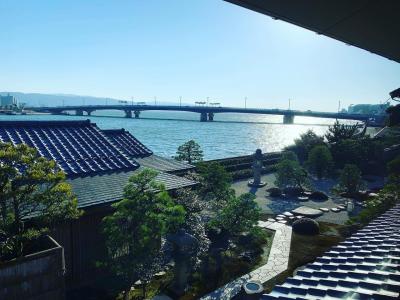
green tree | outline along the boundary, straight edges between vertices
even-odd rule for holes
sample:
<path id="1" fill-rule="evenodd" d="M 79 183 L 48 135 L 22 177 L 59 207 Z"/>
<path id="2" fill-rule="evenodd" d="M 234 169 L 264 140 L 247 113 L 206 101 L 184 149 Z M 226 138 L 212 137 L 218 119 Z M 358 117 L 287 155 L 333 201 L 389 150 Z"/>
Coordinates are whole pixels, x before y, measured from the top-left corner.
<path id="1" fill-rule="evenodd" d="M 176 153 L 175 159 L 181 161 L 185 161 L 189 163 L 190 164 L 198 162 L 203 160 L 203 152 L 200 147 L 200 145 L 193 140 L 191 140 L 178 147 L 178 149 Z"/>
<path id="2" fill-rule="evenodd" d="M 220 228 L 231 236 L 239 235 L 240 233 L 247 232 L 251 231 L 258 221 L 260 217 L 261 210 L 255 201 L 255 195 L 249 193 L 245 193 L 238 197 L 232 197 L 228 200 L 226 205 L 220 212 L 212 222 L 212 226 Z"/>
<path id="3" fill-rule="evenodd" d="M 175 204 L 166 191 L 164 186 L 156 182 L 157 172 L 149 169 L 145 169 L 130 178 L 128 183 L 124 190 L 124 199 L 112 205 L 115 211 L 103 219 L 103 227 L 109 259 L 105 264 L 121 279 L 125 287 L 124 296 L 126 300 L 129 296 L 130 288 L 136 280 L 143 281 L 143 297 L 146 293 L 146 284 L 163 266 L 163 238 L 168 233 L 176 231 L 179 225 L 184 222 L 185 212 L 183 207 Z"/>
<path id="4" fill-rule="evenodd" d="M 275 183 L 278 187 L 283 188 L 298 188 L 302 189 L 309 184 L 308 180 L 308 176 L 306 170 L 300 166 L 300 164 L 296 161 L 285 159 L 279 162 L 276 166 L 277 169 L 276 174 L 276 179 Z"/>
<path id="5" fill-rule="evenodd" d="M 223 166 L 215 162 L 210 163 L 202 163 L 198 166 L 198 170 L 201 180 L 201 185 L 199 193 L 203 200 L 211 202 L 215 209 L 225 205 L 226 201 L 234 195 L 234 191 L 231 187 L 232 179 L 230 175 Z"/>
<path id="6" fill-rule="evenodd" d="M 285 150 L 292 151 L 297 155 L 298 159 L 302 162 L 306 160 L 308 156 L 309 151 L 313 148 L 318 145 L 324 145 L 324 138 L 315 134 L 312 130 L 308 130 L 305 134 L 301 134 L 299 139 L 295 139 L 294 144 L 285 148 Z"/>
<path id="7" fill-rule="evenodd" d="M 324 145 L 319 145 L 321 146 L 316 146 L 309 152 L 308 159 L 306 164 L 308 168 L 311 173 L 316 175 L 318 179 L 320 179 L 325 176 L 328 175 L 331 170 L 333 163 L 331 154 L 329 148 Z"/>
<path id="8" fill-rule="evenodd" d="M 356 124 L 353 125 L 341 124 L 337 119 L 334 124 L 331 127 L 330 125 L 328 131 L 325 135 L 325 137 L 329 144 L 333 144 L 342 141 L 342 140 L 356 138 L 357 136 L 358 129 L 358 125 Z"/>
<path id="9" fill-rule="evenodd" d="M 281 160 L 290 160 L 298 162 L 298 158 L 295 152 L 291 151 L 284 151 L 282 155 Z"/>
<path id="10" fill-rule="evenodd" d="M 0 143 L 0 260 L 23 256 L 24 252 L 24 247 L 30 241 L 49 231 L 58 222 L 79 217 L 80 213 L 77 207 L 77 201 L 72 192 L 71 188 L 65 181 L 65 174 L 57 167 L 56 163 L 39 156 L 36 150 L 24 144 L 14 145 L 7 143 Z M 30 219 L 31 227 L 26 224 Z"/>
<path id="11" fill-rule="evenodd" d="M 357 166 L 353 164 L 346 164 L 341 172 L 339 179 L 339 184 L 338 186 L 339 190 L 352 194 L 358 191 L 363 187 L 363 183 L 361 177 L 361 172 Z"/>

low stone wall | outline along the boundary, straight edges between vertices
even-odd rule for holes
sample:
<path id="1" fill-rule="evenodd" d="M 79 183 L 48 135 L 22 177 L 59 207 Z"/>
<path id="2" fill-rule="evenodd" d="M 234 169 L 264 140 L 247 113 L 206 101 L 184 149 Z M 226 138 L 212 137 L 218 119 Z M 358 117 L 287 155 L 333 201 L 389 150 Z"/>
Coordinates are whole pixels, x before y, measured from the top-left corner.
<path id="1" fill-rule="evenodd" d="M 44 300 L 65 299 L 65 287 L 64 278 L 65 268 L 63 248 L 55 241 L 51 237 L 47 236 L 41 242 L 46 250 L 33 253 L 20 258 L 3 263 L 0 262 L 0 299 L 15 300 Z"/>

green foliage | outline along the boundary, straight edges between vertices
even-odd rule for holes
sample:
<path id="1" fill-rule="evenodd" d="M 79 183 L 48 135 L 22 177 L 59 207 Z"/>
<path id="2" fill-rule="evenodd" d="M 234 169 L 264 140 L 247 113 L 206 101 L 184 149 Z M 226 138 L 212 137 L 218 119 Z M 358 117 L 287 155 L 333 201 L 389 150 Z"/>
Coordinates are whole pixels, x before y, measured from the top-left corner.
<path id="1" fill-rule="evenodd" d="M 185 215 L 185 209 L 180 205 L 176 205 L 166 191 L 164 186 L 155 181 L 158 172 L 149 169 L 145 169 L 130 178 L 128 183 L 124 190 L 124 199 L 112 205 L 115 211 L 110 215 L 103 218 L 103 228 L 109 259 L 106 264 L 111 270 L 123 280 L 126 287 L 126 293 L 136 280 L 140 279 L 143 283 L 148 281 L 163 267 L 163 238 L 167 233 L 176 231 L 180 224 L 184 223 Z"/>
<path id="2" fill-rule="evenodd" d="M 255 195 L 247 193 L 237 197 L 232 197 L 227 201 L 226 205 L 218 214 L 211 224 L 213 227 L 217 227 L 228 233 L 232 236 L 238 235 L 244 232 L 249 232 L 257 223 L 260 217 L 260 209 L 255 201 Z"/>
<path id="3" fill-rule="evenodd" d="M 0 143 L 0 260 L 22 256 L 27 242 L 37 238 L 58 222 L 72 218 L 77 218 L 81 214 L 77 208 L 77 201 L 73 194 L 70 186 L 65 181 L 65 174 L 57 166 L 55 162 L 38 156 L 37 151 L 24 144 L 14 145 L 7 143 Z M 26 222 L 33 218 L 32 227 L 27 227 Z"/>
<path id="4" fill-rule="evenodd" d="M 229 199 L 234 195 L 234 191 L 231 187 L 232 179 L 229 173 L 225 169 L 224 167 L 217 163 L 214 162 L 210 163 L 203 163 L 199 164 L 198 168 L 198 172 L 201 177 L 201 185 L 199 193 L 203 200 L 213 203 L 216 208 L 223 206 L 226 202 Z"/>
<path id="5" fill-rule="evenodd" d="M 308 130 L 305 134 L 301 134 L 299 139 L 295 139 L 294 144 L 285 148 L 285 150 L 292 151 L 296 154 L 300 161 L 304 161 L 307 159 L 309 151 L 313 148 L 318 145 L 322 145 L 324 144 L 323 137 L 316 135 L 312 130 Z"/>
<path id="6" fill-rule="evenodd" d="M 336 120 L 336 121 L 331 127 L 330 125 L 328 131 L 325 135 L 325 137 L 329 144 L 333 144 L 341 141 L 347 139 L 356 138 L 356 134 L 358 130 L 357 125 L 352 125 L 340 124 L 338 120 Z"/>
<path id="7" fill-rule="evenodd" d="M 178 150 L 177 150 L 175 159 L 181 161 L 185 161 L 189 163 L 190 164 L 198 162 L 203 160 L 203 152 L 200 147 L 200 145 L 193 140 L 191 140 L 178 147 Z"/>
<path id="8" fill-rule="evenodd" d="M 309 185 L 308 176 L 306 171 L 300 165 L 297 161 L 285 159 L 279 162 L 276 166 L 277 170 L 276 175 L 276 179 L 275 183 L 278 187 L 283 188 L 299 188 L 303 189 L 304 187 Z"/>
<path id="9" fill-rule="evenodd" d="M 320 179 L 325 176 L 329 174 L 332 168 L 333 164 L 332 156 L 330 152 L 329 148 L 324 145 L 320 145 L 313 148 L 312 148 L 310 152 L 309 151 L 308 159 L 306 164 L 308 167 L 311 173 L 314 174 Z"/>
<path id="10" fill-rule="evenodd" d="M 400 186 L 400 155 L 398 156 L 387 164 L 387 166 L 389 177 L 389 181 L 394 184 L 399 184 Z"/>
<path id="11" fill-rule="evenodd" d="M 343 191 L 347 193 L 354 193 L 358 191 L 363 187 L 363 183 L 361 177 L 361 173 L 359 169 L 356 165 L 352 164 L 346 164 L 340 174 L 338 187 L 337 188 L 338 191 Z"/>
<path id="12" fill-rule="evenodd" d="M 358 222 L 362 224 L 368 224 L 371 220 L 375 218 L 389 209 L 399 202 L 400 198 L 400 189 L 398 184 L 388 184 L 379 192 L 378 197 L 371 198 L 366 201 L 367 207 L 362 210 L 359 215 L 351 219 L 349 223 Z"/>
<path id="13" fill-rule="evenodd" d="M 295 152 L 291 151 L 286 151 L 282 153 L 282 156 L 281 160 L 289 160 L 298 162 L 298 158 Z"/>
<path id="14" fill-rule="evenodd" d="M 386 111 L 389 115 L 389 126 L 396 126 L 400 124 L 400 104 L 398 104 L 394 106 L 390 106 Z"/>

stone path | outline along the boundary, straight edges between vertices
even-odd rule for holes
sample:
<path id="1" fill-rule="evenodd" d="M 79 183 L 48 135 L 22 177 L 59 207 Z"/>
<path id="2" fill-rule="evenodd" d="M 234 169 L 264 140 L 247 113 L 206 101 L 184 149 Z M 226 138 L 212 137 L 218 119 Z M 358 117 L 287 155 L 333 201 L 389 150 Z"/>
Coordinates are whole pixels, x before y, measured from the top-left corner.
<path id="1" fill-rule="evenodd" d="M 264 283 L 272 279 L 286 270 L 288 266 L 292 231 L 291 227 L 282 223 L 267 221 L 259 221 L 258 226 L 275 231 L 274 237 L 270 251 L 267 264 L 264 265 L 257 269 L 234 280 L 201 298 L 204 300 L 210 300 L 219 299 L 226 300 L 230 299 L 240 292 L 242 285 L 249 280 L 257 280 Z"/>

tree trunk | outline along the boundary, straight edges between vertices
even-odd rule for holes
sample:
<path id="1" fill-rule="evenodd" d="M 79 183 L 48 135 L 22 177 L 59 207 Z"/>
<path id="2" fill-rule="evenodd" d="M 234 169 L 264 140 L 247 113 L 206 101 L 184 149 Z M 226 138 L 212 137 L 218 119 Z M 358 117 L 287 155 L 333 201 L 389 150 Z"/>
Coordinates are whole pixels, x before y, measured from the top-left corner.
<path id="1" fill-rule="evenodd" d="M 142 288 L 143 295 L 142 293 L 143 299 L 146 299 L 146 289 L 147 283 L 143 283 Z"/>

